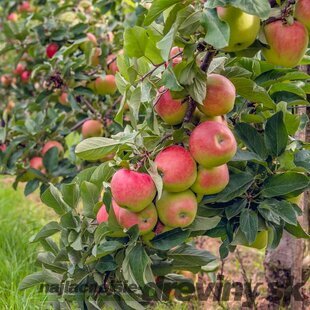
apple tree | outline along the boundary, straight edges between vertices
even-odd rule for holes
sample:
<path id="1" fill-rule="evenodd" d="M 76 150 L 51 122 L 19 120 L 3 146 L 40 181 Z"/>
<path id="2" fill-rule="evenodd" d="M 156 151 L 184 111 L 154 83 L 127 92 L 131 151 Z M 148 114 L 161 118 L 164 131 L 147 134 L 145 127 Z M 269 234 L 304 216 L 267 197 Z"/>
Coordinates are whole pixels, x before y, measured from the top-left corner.
<path id="1" fill-rule="evenodd" d="M 118 69 L 116 65 L 116 56 L 122 48 L 120 38 L 122 34 L 124 14 L 120 13 L 118 1 L 111 6 L 101 2 L 95 5 L 88 1 L 68 1 L 64 3 L 57 1 L 3 1 L 1 16 L 2 31 L 1 36 L 1 83 L 0 87 L 1 105 L 1 167 L 2 173 L 16 176 L 15 187 L 20 182 L 27 182 L 25 193 L 29 194 L 41 185 L 41 193 L 46 189 L 48 183 L 70 182 L 78 171 L 94 163 L 83 162 L 76 157 L 74 151 L 76 144 L 84 138 L 92 136 L 109 136 L 120 131 L 122 127 L 114 122 L 112 116 L 120 101 L 119 94 L 116 90 L 115 75 Z M 129 4 L 125 16 L 134 15 L 134 11 Z"/>
<path id="2" fill-rule="evenodd" d="M 304 1 L 283 1 L 273 10 L 267 0 L 240 1 L 218 0 L 198 1 L 156 0 L 151 1 L 125 1 L 128 6 L 119 16 L 116 9 L 121 1 L 87 1 L 92 7 L 99 8 L 98 24 L 107 24 L 99 18 L 110 12 L 122 28 L 117 64 L 116 83 L 120 97 L 95 98 L 92 104 L 101 115 L 111 114 L 118 129 L 102 137 L 86 138 L 75 147 L 75 154 L 81 161 L 97 161 L 109 156 L 110 160 L 99 165 L 84 166 L 76 165 L 79 172 L 74 178 L 56 186 L 51 183 L 41 196 L 43 203 L 54 210 L 60 220 L 49 222 L 33 237 L 32 242 L 40 242 L 45 251 L 37 257 L 42 270 L 25 278 L 21 285 L 21 290 L 41 283 L 56 285 L 58 296 L 52 300 L 55 308 L 70 308 L 70 304 L 77 303 L 81 309 L 99 309 L 106 305 L 116 309 L 145 308 L 152 301 L 160 301 L 163 293 L 168 294 L 185 280 L 179 273 L 184 270 L 196 273 L 213 271 L 216 267 L 217 258 L 206 250 L 196 249 L 193 237 L 204 236 L 220 239 L 219 257 L 224 259 L 239 246 L 275 249 L 279 243 L 284 231 L 297 238 L 309 238 L 297 219 L 302 213 L 295 199 L 309 187 L 309 146 L 295 137 L 296 133 L 306 127 L 308 116 L 296 114 L 296 108 L 308 105 L 309 75 L 296 69 L 297 64 L 309 65 L 307 25 L 298 7 Z M 49 63 L 44 62 L 33 69 L 34 77 L 54 73 L 57 77 L 64 76 L 72 96 L 68 96 L 71 108 L 65 113 L 67 117 L 78 103 L 75 97 L 80 95 L 93 98 L 93 94 L 101 95 L 102 80 L 90 78 L 95 73 L 84 63 L 86 55 L 80 53 L 80 31 L 84 33 L 89 26 L 86 20 L 83 25 L 78 24 L 55 33 L 68 44 L 60 48 Z M 69 7 L 56 8 L 57 4 L 51 1 L 50 15 L 44 17 L 48 25 L 53 24 L 53 17 Z M 53 96 L 48 88 L 38 94 L 39 104 L 47 104 Z M 75 294 L 67 290 L 66 285 L 73 285 Z M 110 99 L 113 110 L 105 108 Z M 310 15 L 308 6 L 301 12 Z M 58 108 L 53 105 L 51 111 L 57 114 Z M 76 122 L 78 113 L 74 112 Z"/>

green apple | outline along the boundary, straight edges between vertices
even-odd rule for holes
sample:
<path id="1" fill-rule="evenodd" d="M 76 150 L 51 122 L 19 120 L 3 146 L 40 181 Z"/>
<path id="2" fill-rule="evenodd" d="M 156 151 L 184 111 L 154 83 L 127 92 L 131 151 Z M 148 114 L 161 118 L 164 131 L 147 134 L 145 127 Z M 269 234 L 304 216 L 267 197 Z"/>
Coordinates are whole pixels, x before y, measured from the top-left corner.
<path id="1" fill-rule="evenodd" d="M 239 9 L 234 7 L 229 6 L 227 7 L 218 7 L 217 12 L 220 19 L 228 24 L 230 28 L 230 32 L 229 45 L 222 50 L 229 52 L 234 52 L 239 51 L 245 49 L 251 45 L 255 40 L 258 34 L 260 27 L 260 20 L 258 16 L 248 14 Z"/>
<path id="2" fill-rule="evenodd" d="M 190 225 L 194 221 L 197 211 L 197 200 L 195 194 L 189 190 L 184 191 L 176 193 L 172 193 L 165 191 L 163 191 L 161 198 L 157 200 L 156 205 L 158 213 L 159 219 L 163 224 L 172 228 L 182 227 L 186 227 Z"/>

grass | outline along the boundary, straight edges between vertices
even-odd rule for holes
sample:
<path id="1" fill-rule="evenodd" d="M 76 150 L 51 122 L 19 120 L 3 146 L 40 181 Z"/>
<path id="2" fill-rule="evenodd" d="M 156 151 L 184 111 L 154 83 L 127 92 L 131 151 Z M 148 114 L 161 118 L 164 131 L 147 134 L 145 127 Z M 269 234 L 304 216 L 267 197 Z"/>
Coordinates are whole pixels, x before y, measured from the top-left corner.
<path id="1" fill-rule="evenodd" d="M 24 277 L 29 274 L 36 271 L 35 261 L 38 248 L 38 244 L 29 244 L 29 238 L 39 230 L 44 223 L 44 219 L 46 208 L 29 199 L 25 198 L 21 190 L 16 191 L 11 188 L 11 184 L 7 183 L 0 179 L 0 309 L 20 310 L 25 309 L 44 309 L 43 304 L 45 296 L 39 294 L 37 288 L 21 291 L 18 290 L 19 284 Z"/>

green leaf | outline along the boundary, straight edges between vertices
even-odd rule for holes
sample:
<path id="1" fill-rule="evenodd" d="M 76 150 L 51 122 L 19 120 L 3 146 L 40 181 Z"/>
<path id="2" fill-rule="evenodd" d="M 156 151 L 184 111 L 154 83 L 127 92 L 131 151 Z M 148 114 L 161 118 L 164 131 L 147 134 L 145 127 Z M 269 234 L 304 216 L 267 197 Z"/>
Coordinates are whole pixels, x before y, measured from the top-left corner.
<path id="1" fill-rule="evenodd" d="M 96 137 L 92 138 L 86 139 L 79 143 L 76 148 L 75 152 L 79 158 L 86 160 L 97 160 L 101 159 L 105 156 L 114 152 L 115 152 L 122 143 L 118 141 L 112 139 L 100 137 Z"/>
<path id="2" fill-rule="evenodd" d="M 244 234 L 246 238 L 250 244 L 254 242 L 257 234 L 258 228 L 258 218 L 257 213 L 252 210 L 248 209 L 244 209 L 241 213 L 240 220 L 240 228 Z"/>
<path id="3" fill-rule="evenodd" d="M 238 77 L 236 78 L 232 78 L 230 79 L 236 88 L 237 94 L 250 101 L 251 102 L 258 103 L 262 103 L 264 107 L 268 108 L 273 109 L 275 108 L 275 104 L 267 92 L 263 87 L 259 86 L 253 81 L 249 79 L 242 77 Z"/>
<path id="4" fill-rule="evenodd" d="M 44 268 L 43 271 L 34 273 L 24 278 L 22 282 L 21 282 L 19 286 L 19 290 L 24 290 L 37 285 L 41 283 L 45 283 L 53 285 L 58 285 L 60 284 L 62 280 L 62 276 L 57 273 L 55 273 Z"/>
<path id="5" fill-rule="evenodd" d="M 240 200 L 233 203 L 233 204 L 226 207 L 225 208 L 225 213 L 228 220 L 229 220 L 234 217 L 240 214 L 242 210 L 246 207 L 247 203 L 247 200 Z"/>
<path id="6" fill-rule="evenodd" d="M 252 126 L 246 123 L 237 123 L 234 129 L 238 137 L 244 144 L 249 150 L 257 154 L 262 159 L 266 159 L 267 155 L 267 151 L 265 145 L 264 140 L 261 134 L 258 133 L 256 129 Z"/>
<path id="7" fill-rule="evenodd" d="M 296 166 L 305 168 L 306 169 L 309 171 L 310 169 L 310 151 L 308 150 L 302 150 L 298 152 L 297 152 L 294 157 L 294 162 L 296 165 Z"/>
<path id="8" fill-rule="evenodd" d="M 229 41 L 230 30 L 228 24 L 225 22 L 220 20 L 215 9 L 213 10 L 204 10 L 204 14 L 202 16 L 202 23 L 204 27 L 206 32 L 205 41 L 209 44 L 213 46 L 214 48 L 219 49 L 226 47 L 228 45 Z"/>
<path id="9" fill-rule="evenodd" d="M 260 203 L 258 209 L 265 219 L 279 225 L 281 223 L 280 219 L 284 220 L 283 221 L 292 225 L 297 225 L 297 213 L 294 207 L 294 205 L 289 202 L 285 200 L 268 199 Z"/>
<path id="10" fill-rule="evenodd" d="M 100 190 L 95 184 L 85 181 L 81 184 L 81 195 L 83 203 L 83 208 L 85 216 L 92 218 L 95 218 L 94 209 L 95 205 L 99 202 Z"/>
<path id="11" fill-rule="evenodd" d="M 220 193 L 218 195 L 210 196 L 205 196 L 202 201 L 204 204 L 212 202 L 227 202 L 237 197 L 242 196 L 251 185 L 253 183 L 254 179 L 252 175 L 248 173 L 239 173 L 237 174 L 231 174 L 229 183 L 225 189 Z"/>
<path id="12" fill-rule="evenodd" d="M 189 85 L 187 88 L 190 95 L 198 104 L 202 104 L 203 100 L 205 99 L 207 90 L 206 87 L 206 75 L 204 74 L 200 71 L 196 70 L 196 74 L 193 81 L 193 84 Z"/>
<path id="13" fill-rule="evenodd" d="M 35 180 L 31 180 L 28 182 L 27 183 L 24 190 L 24 195 L 27 196 L 32 193 L 39 187 L 40 183 L 41 182 L 37 179 L 33 179 Z"/>
<path id="14" fill-rule="evenodd" d="M 221 221 L 221 217 L 219 216 L 210 217 L 196 216 L 195 220 L 194 221 L 189 227 L 190 230 L 193 231 L 204 231 L 209 230 L 216 227 L 219 223 Z"/>
<path id="15" fill-rule="evenodd" d="M 183 230 L 179 228 L 177 228 L 170 231 L 165 232 L 155 237 L 151 242 L 154 248 L 165 251 L 170 249 L 182 243 L 188 238 L 190 234 L 190 230 Z"/>
<path id="16" fill-rule="evenodd" d="M 51 173 L 57 170 L 58 166 L 58 162 L 59 160 L 58 155 L 58 151 L 57 147 L 52 147 L 52 148 L 48 150 L 45 154 L 43 158 L 43 163 L 49 173 Z"/>
<path id="17" fill-rule="evenodd" d="M 164 72 L 162 76 L 162 81 L 165 87 L 173 91 L 180 91 L 184 89 L 180 84 L 176 77 L 174 72 L 170 66 L 164 71 Z"/>
<path id="18" fill-rule="evenodd" d="M 309 178 L 301 173 L 293 172 L 285 172 L 285 173 L 274 175 L 267 178 L 263 185 L 262 195 L 267 198 L 271 197 L 282 196 L 287 195 L 293 192 L 296 193 L 296 197 L 300 193 L 302 193 L 305 189 L 309 187 Z"/>
<path id="19" fill-rule="evenodd" d="M 205 7 L 210 8 L 215 8 L 219 6 L 231 6 L 235 7 L 252 15 L 256 15 L 263 19 L 265 19 L 269 16 L 271 9 L 270 5 L 268 0 L 250 0 L 252 1 L 244 0 L 209 0 L 205 3 Z"/>
<path id="20" fill-rule="evenodd" d="M 76 183 L 70 183 L 68 184 L 62 184 L 61 189 L 61 193 L 62 191 L 64 201 L 72 208 L 75 209 L 77 206 L 80 198 L 80 194 L 79 187 Z"/>
<path id="21" fill-rule="evenodd" d="M 92 174 L 90 179 L 88 180 L 92 183 L 93 183 L 100 189 L 102 188 L 103 182 L 109 182 L 112 176 L 115 172 L 116 171 L 115 168 L 110 166 L 108 162 L 106 162 L 98 166 Z"/>
<path id="22" fill-rule="evenodd" d="M 62 215 L 66 213 L 68 211 L 69 207 L 63 199 L 61 192 L 52 184 L 50 184 L 49 188 L 41 195 L 41 199 L 44 204 L 53 209 L 57 214 Z"/>
<path id="23" fill-rule="evenodd" d="M 39 233 L 38 233 L 30 239 L 30 242 L 36 242 L 40 240 L 41 239 L 45 239 L 50 236 L 51 236 L 60 231 L 61 231 L 61 227 L 60 226 L 57 222 L 54 221 L 47 224 L 41 229 Z"/>
<path id="24" fill-rule="evenodd" d="M 277 92 L 283 92 L 281 91 L 289 92 L 293 93 L 305 99 L 307 98 L 305 91 L 297 85 L 290 83 L 284 82 L 280 83 L 273 83 L 269 90 L 270 95 L 271 95 Z"/>
<path id="25" fill-rule="evenodd" d="M 297 238 L 301 238 L 308 239 L 310 238 L 310 236 L 304 231 L 299 222 L 297 222 L 297 225 L 293 225 L 286 223 L 285 226 L 285 230 L 295 237 Z"/>
<path id="26" fill-rule="evenodd" d="M 128 255 L 129 255 L 129 264 L 131 268 L 131 270 L 135 279 L 139 285 L 142 289 L 145 285 L 149 283 L 149 275 L 151 271 L 151 260 L 145 251 L 142 245 L 138 244 L 137 244 Z M 151 277 L 153 278 L 153 274 Z"/>
<path id="27" fill-rule="evenodd" d="M 93 248 L 92 255 L 97 258 L 97 259 L 113 253 L 117 251 L 122 248 L 123 248 L 123 244 L 117 241 L 111 240 L 112 241 L 107 241 Z"/>
<path id="28" fill-rule="evenodd" d="M 150 168 L 148 169 L 147 170 L 153 181 L 156 187 L 157 191 L 157 199 L 160 199 L 162 194 L 163 188 L 163 180 L 158 171 L 157 168 L 156 164 L 153 161 L 149 160 L 149 162 Z"/>
<path id="29" fill-rule="evenodd" d="M 158 17 L 167 9 L 174 5 L 179 3 L 181 1 L 177 0 L 156 0 L 154 1 L 153 2 L 151 8 L 150 8 L 146 17 L 144 21 L 144 23 L 147 27 L 149 25 Z"/>
<path id="30" fill-rule="evenodd" d="M 180 269 L 184 268 L 186 271 L 186 268 L 191 267 L 191 268 L 196 267 L 201 267 L 206 265 L 215 260 L 217 260 L 215 256 L 209 252 L 205 250 L 200 250 L 193 246 L 188 244 L 185 244 L 169 251 L 168 254 L 168 258 L 169 258 L 173 260 L 173 265 L 175 269 Z"/>
<path id="31" fill-rule="evenodd" d="M 146 30 L 144 28 L 137 26 L 135 26 L 131 28 L 127 28 L 124 33 L 124 48 L 125 54 L 129 56 L 130 57 L 134 57 L 139 58 L 145 55 L 146 46 L 147 46 L 148 39 Z"/>
<path id="32" fill-rule="evenodd" d="M 270 154 L 277 156 L 281 155 L 285 150 L 286 146 L 288 142 L 288 136 L 287 131 L 285 125 L 283 121 L 283 113 L 284 112 L 280 111 L 267 120 L 265 128 L 265 140 L 266 146 Z"/>

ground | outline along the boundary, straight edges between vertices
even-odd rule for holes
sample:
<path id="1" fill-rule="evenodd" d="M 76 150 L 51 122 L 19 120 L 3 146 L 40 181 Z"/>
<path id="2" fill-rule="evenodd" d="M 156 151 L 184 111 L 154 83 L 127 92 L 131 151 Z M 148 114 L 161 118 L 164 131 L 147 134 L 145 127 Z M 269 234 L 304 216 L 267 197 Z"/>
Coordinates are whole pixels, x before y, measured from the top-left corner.
<path id="1" fill-rule="evenodd" d="M 34 272 L 38 268 L 35 264 L 35 260 L 37 253 L 40 249 L 37 244 L 29 244 L 30 237 L 37 232 L 44 223 L 51 219 L 51 211 L 41 204 L 37 193 L 25 199 L 23 193 L 23 188 L 19 188 L 16 192 L 11 186 L 12 180 L 8 179 L 0 179 L 0 255 L 1 259 L 0 278 L 0 309 L 44 309 L 43 304 L 46 297 L 38 292 L 36 288 L 21 292 L 17 289 L 20 282 L 27 274 Z M 264 252 L 246 248 L 240 248 L 239 253 L 248 279 L 252 281 L 252 288 L 258 283 L 263 283 L 259 288 L 260 294 L 256 301 L 262 303 L 265 291 L 263 265 Z M 231 283 L 238 282 L 244 283 L 244 278 L 240 264 L 235 254 L 231 254 L 228 259 L 224 262 L 223 271 L 224 279 Z M 241 309 L 241 302 L 234 301 L 234 293 L 230 294 L 229 302 L 214 303 L 214 296 L 210 297 L 206 303 L 202 304 L 195 302 L 191 303 L 191 308 L 198 309 Z M 177 303 L 169 303 L 158 306 L 156 310 L 164 310 L 173 309 L 182 310 L 188 309 L 189 305 Z M 205 248 L 217 255 L 219 244 L 218 240 L 210 239 L 205 240 Z M 206 274 L 203 278 L 204 282 L 211 280 Z M 246 297 L 243 293 L 242 303 L 246 301 Z"/>

